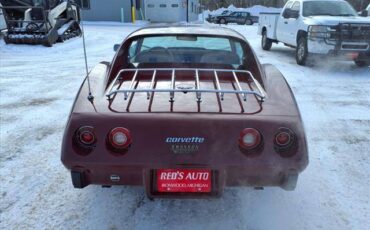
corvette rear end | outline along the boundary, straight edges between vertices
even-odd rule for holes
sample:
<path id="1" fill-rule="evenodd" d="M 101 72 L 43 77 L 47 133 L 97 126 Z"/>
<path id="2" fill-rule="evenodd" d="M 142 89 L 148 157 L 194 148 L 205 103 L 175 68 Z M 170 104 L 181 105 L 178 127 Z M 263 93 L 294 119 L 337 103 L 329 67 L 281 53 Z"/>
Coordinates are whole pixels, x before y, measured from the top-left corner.
<path id="1" fill-rule="evenodd" d="M 270 65 L 260 65 L 250 46 L 241 35 L 232 30 L 217 28 L 207 28 L 195 26 L 145 28 L 130 35 L 121 45 L 112 63 L 101 63 L 90 72 L 90 90 L 87 79 L 83 84 L 77 97 L 66 129 L 62 146 L 62 162 L 71 172 L 74 187 L 83 188 L 90 184 L 105 185 L 131 185 L 144 186 L 148 197 L 206 197 L 221 196 L 225 186 L 250 186 L 254 187 L 279 186 L 286 190 L 294 190 L 300 172 L 304 170 L 308 163 L 308 156 L 305 135 L 298 108 L 293 95 L 284 78 L 277 69 Z M 90 92 L 95 98 L 88 97 Z"/>

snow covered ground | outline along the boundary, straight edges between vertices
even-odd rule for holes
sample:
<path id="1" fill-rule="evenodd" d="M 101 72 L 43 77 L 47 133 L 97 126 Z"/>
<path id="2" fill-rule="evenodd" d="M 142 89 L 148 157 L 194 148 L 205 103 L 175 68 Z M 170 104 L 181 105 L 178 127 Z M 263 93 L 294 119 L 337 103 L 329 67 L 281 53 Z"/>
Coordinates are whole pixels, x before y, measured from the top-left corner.
<path id="1" fill-rule="evenodd" d="M 302 67 L 295 64 L 294 50 L 280 45 L 274 45 L 270 53 L 260 48 L 257 27 L 228 25 L 244 34 L 254 48 L 262 63 L 272 63 L 282 71 L 294 91 L 305 123 L 310 153 L 310 164 L 300 177 L 297 189 L 293 192 L 287 192 L 277 188 L 267 188 L 263 191 L 257 191 L 250 188 L 228 188 L 221 199 L 199 200 L 162 200 L 148 201 L 142 188 L 122 187 L 103 188 L 96 186 L 90 186 L 82 190 L 73 189 L 70 175 L 60 162 L 60 146 L 65 124 L 76 93 L 84 77 L 82 39 L 74 39 L 50 48 L 22 45 L 6 45 L 0 40 L 0 216 L 0 229 L 255 229 L 368 229 L 370 220 L 370 68 L 356 68 L 352 62 L 337 62 L 323 61 L 312 67 Z M 102 60 L 111 60 L 114 54 L 112 47 L 139 26 L 101 23 L 86 25 L 87 47 L 90 68 Z"/>

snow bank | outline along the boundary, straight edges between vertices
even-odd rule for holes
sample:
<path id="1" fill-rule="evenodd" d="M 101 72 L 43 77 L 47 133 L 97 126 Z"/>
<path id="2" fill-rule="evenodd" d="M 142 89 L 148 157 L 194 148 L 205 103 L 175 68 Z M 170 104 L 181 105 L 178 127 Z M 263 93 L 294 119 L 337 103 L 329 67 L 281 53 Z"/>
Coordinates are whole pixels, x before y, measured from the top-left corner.
<path id="1" fill-rule="evenodd" d="M 222 8 L 212 11 L 208 10 L 204 11 L 204 17 L 207 18 L 210 13 L 212 15 L 217 14 L 221 14 L 224 10 L 237 11 L 245 11 L 251 13 L 251 15 L 256 16 L 260 16 L 258 15 L 262 12 L 279 12 L 283 9 L 282 8 L 266 7 L 261 5 L 257 5 L 247 8 L 238 8 L 233 5 L 231 5 L 227 8 Z M 200 16 L 201 19 L 202 15 L 202 13 Z"/>

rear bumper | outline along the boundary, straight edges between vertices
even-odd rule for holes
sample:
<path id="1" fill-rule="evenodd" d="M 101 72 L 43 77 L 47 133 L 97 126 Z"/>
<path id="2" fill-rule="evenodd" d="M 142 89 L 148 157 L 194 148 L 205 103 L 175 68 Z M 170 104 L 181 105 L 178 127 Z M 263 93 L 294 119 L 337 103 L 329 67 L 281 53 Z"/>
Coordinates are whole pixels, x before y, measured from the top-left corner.
<path id="1" fill-rule="evenodd" d="M 65 167 L 70 170 L 75 178 L 74 185 L 78 188 L 82 188 L 91 184 L 100 185 L 120 185 L 143 186 L 149 197 L 216 197 L 221 195 L 225 186 L 276 187 L 281 187 L 287 190 L 293 190 L 298 174 L 304 170 L 308 163 L 308 152 L 306 140 L 300 117 L 296 116 L 268 116 L 254 117 L 227 115 L 222 114 L 218 120 L 214 114 L 194 114 L 187 116 L 179 114 L 156 114 L 119 114 L 119 116 L 86 118 L 78 114 L 74 114 L 67 126 L 62 145 L 61 159 Z M 207 194 L 180 194 L 158 193 L 155 189 L 156 182 L 153 176 L 158 169 L 202 169 L 211 170 L 214 182 L 212 192 Z M 107 142 L 107 135 L 113 127 L 117 127 L 123 120 L 126 127 L 132 132 L 132 144 L 127 151 L 118 153 L 111 150 Z M 247 151 L 240 147 L 238 141 L 241 127 L 255 127 L 264 136 L 260 146 L 253 150 Z M 89 152 L 81 151 L 75 143 L 76 130 L 87 124 L 94 127 L 97 141 L 95 147 Z M 295 131 L 295 144 L 285 153 L 278 152 L 275 147 L 274 140 L 276 133 L 283 126 Z M 179 141 L 177 137 L 202 137 L 204 141 L 191 143 Z M 107 120 L 111 125 L 107 126 Z"/>
<path id="2" fill-rule="evenodd" d="M 255 167 L 239 166 L 241 165 L 220 167 L 205 166 L 177 165 L 159 167 L 133 166 L 107 166 L 96 166 L 76 167 L 71 169 L 72 182 L 75 188 L 83 188 L 91 184 L 110 186 L 113 185 L 123 185 L 142 186 L 145 188 L 147 196 L 151 198 L 181 198 L 189 197 L 193 198 L 212 197 L 217 197 L 221 196 L 225 187 L 241 186 L 256 187 L 280 187 L 286 190 L 294 190 L 296 186 L 298 175 L 307 165 L 307 161 L 302 163 L 285 169 L 270 165 L 256 165 Z M 210 193 L 162 193 L 157 190 L 155 174 L 156 169 L 195 169 L 204 168 L 212 170 L 212 189 Z"/>

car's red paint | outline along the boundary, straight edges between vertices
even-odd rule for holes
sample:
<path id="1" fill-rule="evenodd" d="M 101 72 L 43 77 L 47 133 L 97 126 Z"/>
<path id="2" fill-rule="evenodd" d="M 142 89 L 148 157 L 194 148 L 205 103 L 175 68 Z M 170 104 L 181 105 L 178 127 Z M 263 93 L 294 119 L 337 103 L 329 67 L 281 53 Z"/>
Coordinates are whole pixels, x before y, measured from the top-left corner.
<path id="1" fill-rule="evenodd" d="M 77 96 L 66 128 L 62 145 L 62 162 L 71 171 L 74 186 L 81 188 L 90 184 L 107 185 L 135 185 L 144 186 L 148 197 L 205 197 L 221 195 L 225 186 L 251 186 L 256 187 L 279 186 L 287 190 L 294 189 L 299 173 L 305 169 L 308 163 L 308 154 L 305 134 L 298 107 L 291 90 L 281 73 L 272 65 L 260 65 L 250 46 L 240 34 L 230 30 L 187 26 L 186 28 L 180 27 L 144 29 L 129 36 L 123 43 L 112 64 L 102 63 L 96 66 L 90 73 L 91 90 L 94 97 L 93 101 L 88 100 L 88 85 L 85 79 Z M 109 87 L 119 70 L 128 67 L 125 58 L 131 39 L 143 36 L 149 36 L 153 33 L 174 34 L 206 34 L 210 36 L 220 36 L 231 37 L 242 42 L 245 52 L 250 54 L 241 67 L 252 72 L 263 88 L 267 96 L 263 103 L 259 102 L 255 96 L 249 95 L 246 103 L 234 94 L 225 95 L 223 102 L 214 94 L 202 94 L 202 102 L 196 102 L 194 93 L 176 93 L 175 102 L 169 102 L 167 93 L 156 93 L 151 102 L 147 101 L 145 93 L 136 93 L 132 100 L 124 100 L 124 94 L 117 94 L 109 101 L 106 96 Z M 158 170 L 211 170 L 211 192 L 164 192 L 157 188 Z M 121 149 L 113 148 L 110 142 L 110 132 L 117 127 L 121 127 L 130 131 L 130 144 Z M 250 149 L 240 147 L 240 136 L 243 131 L 250 128 L 257 130 L 261 135 L 260 144 Z M 76 132 L 82 127 L 93 127 L 96 139 L 93 147 L 86 147 L 76 144 Z M 282 130 L 290 133 L 294 139 L 294 143 L 286 149 L 280 149 L 276 144 L 277 134 Z M 202 84 L 213 88 L 214 84 L 210 80 L 209 72 L 201 74 Z M 220 84 L 222 88 L 232 87 L 227 77 L 220 74 Z M 164 73 L 158 73 L 159 85 L 168 82 L 168 76 Z M 186 72 L 179 72 L 179 81 L 187 81 L 191 76 Z M 147 83 L 151 78 L 143 73 L 140 77 L 140 82 Z M 242 85 L 255 89 L 255 85 L 243 80 Z M 196 68 L 220 68 L 220 66 L 204 65 Z M 172 63 L 170 67 L 195 67 Z M 169 67 L 160 64 L 147 67 Z M 126 76 L 129 81 L 133 76 Z M 281 136 L 278 141 L 284 141 Z"/>

